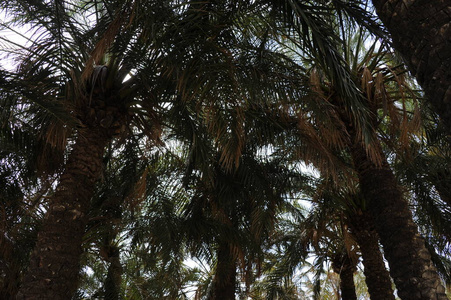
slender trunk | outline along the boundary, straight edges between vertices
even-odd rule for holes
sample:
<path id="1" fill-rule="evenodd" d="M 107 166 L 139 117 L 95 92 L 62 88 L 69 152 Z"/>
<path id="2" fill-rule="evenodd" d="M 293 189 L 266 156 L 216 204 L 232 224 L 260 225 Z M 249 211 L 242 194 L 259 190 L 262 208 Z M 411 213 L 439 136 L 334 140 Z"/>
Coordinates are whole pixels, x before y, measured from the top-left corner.
<path id="1" fill-rule="evenodd" d="M 375 143 L 371 146 L 376 147 L 383 163 L 376 165 L 367 155 L 366 151 L 360 143 L 354 144 L 351 148 L 351 153 L 355 168 L 359 177 L 361 190 L 368 204 L 368 210 L 374 218 L 375 226 L 384 249 L 385 256 L 389 263 L 391 275 L 396 285 L 399 297 L 406 300 L 425 299 L 447 299 L 444 288 L 433 264 L 429 253 L 422 238 L 419 234 L 417 227 L 413 220 L 412 215 L 393 174 L 379 145 Z"/>
<path id="2" fill-rule="evenodd" d="M 235 258 L 234 260 L 233 255 L 230 250 L 230 245 L 227 243 L 221 243 L 219 246 L 217 253 L 218 253 L 216 270 L 213 284 L 213 288 L 212 295 L 208 300 L 235 300 L 236 276 L 237 276 Z"/>
<path id="3" fill-rule="evenodd" d="M 353 275 L 356 270 L 356 266 L 354 262 L 350 259 L 345 250 L 343 254 L 342 252 L 332 259 L 332 267 L 335 273 L 339 274 L 340 278 L 340 282 L 341 300 L 357 300 L 354 279 Z"/>
<path id="4" fill-rule="evenodd" d="M 379 245 L 379 238 L 374 226 L 371 216 L 365 211 L 357 213 L 351 217 L 349 224 L 351 228 L 353 235 L 358 243 L 361 251 L 362 261 L 364 268 L 365 279 L 371 299 L 372 300 L 395 300 L 391 279 L 388 271 L 385 266 L 382 254 Z"/>
<path id="5" fill-rule="evenodd" d="M 451 31 L 451 1 L 445 0 L 372 0 L 378 15 L 392 36 L 394 47 L 401 53 L 409 68 L 425 91 L 427 98 L 444 121 L 451 135 L 451 45 L 450 41 Z"/>
<path id="6" fill-rule="evenodd" d="M 49 201 L 49 206 L 43 226 L 38 236 L 35 248 L 31 255 L 29 269 L 25 276 L 17 299 L 41 299 L 66 300 L 71 298 L 77 287 L 79 271 L 79 261 L 82 250 L 82 238 L 84 234 L 87 221 L 87 214 L 90 204 L 90 200 L 94 192 L 96 182 L 101 174 L 104 149 L 111 137 L 103 127 L 87 128 L 80 129 L 79 134 L 67 162 L 65 170 L 61 177 L 55 193 Z"/>
<path id="7" fill-rule="evenodd" d="M 106 197 L 99 208 L 98 215 L 103 217 L 103 220 L 99 222 L 95 221 L 87 226 L 88 232 L 91 228 L 102 227 L 101 231 L 102 235 L 98 238 L 99 255 L 108 265 L 107 275 L 104 281 L 103 290 L 103 295 L 105 300 L 115 300 L 122 299 L 121 294 L 121 289 L 123 270 L 120 257 L 121 252 L 121 248 L 116 242 L 120 230 L 117 225 L 121 223 L 122 217 L 122 205 L 126 197 L 124 191 L 119 191 L 124 196 L 122 197 L 110 194 L 106 194 Z M 114 191 L 110 191 L 114 194 L 119 192 L 118 190 Z M 102 193 L 109 193 L 110 188 Z M 92 209 L 89 213 L 93 213 L 96 209 Z"/>
<path id="8" fill-rule="evenodd" d="M 114 247 L 111 251 L 111 255 L 108 259 L 110 263 L 108 269 L 107 277 L 104 284 L 105 300 L 120 300 L 120 289 L 122 278 L 122 273 L 123 269 L 120 260 L 120 251 L 118 247 Z"/>

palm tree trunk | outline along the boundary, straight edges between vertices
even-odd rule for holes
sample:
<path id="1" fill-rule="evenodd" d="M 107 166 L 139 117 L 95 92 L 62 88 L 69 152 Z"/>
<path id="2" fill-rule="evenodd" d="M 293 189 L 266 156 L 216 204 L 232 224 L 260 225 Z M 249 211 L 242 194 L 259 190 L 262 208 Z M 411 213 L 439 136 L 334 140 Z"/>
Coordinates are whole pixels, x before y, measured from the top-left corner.
<path id="1" fill-rule="evenodd" d="M 80 129 L 78 136 L 68 159 L 65 170 L 61 177 L 55 193 L 49 201 L 49 205 L 42 229 L 38 235 L 37 243 L 31 256 L 29 269 L 25 276 L 17 299 L 41 299 L 66 300 L 71 298 L 77 287 L 79 271 L 79 261 L 82 250 L 82 238 L 84 234 L 87 221 L 87 214 L 90 204 L 90 200 L 94 192 L 96 181 L 100 178 L 102 167 L 102 160 L 105 147 L 110 141 L 111 137 L 104 128 L 87 128 Z"/>
<path id="2" fill-rule="evenodd" d="M 120 260 L 120 251 L 118 247 L 113 247 L 111 255 L 109 258 L 110 264 L 108 268 L 107 278 L 106 278 L 104 286 L 105 294 L 105 300 L 120 300 L 120 288 L 121 286 L 123 269 Z"/>
<path id="3" fill-rule="evenodd" d="M 219 246 L 217 253 L 218 253 L 216 270 L 215 275 L 213 286 L 212 296 L 209 300 L 235 300 L 236 274 L 237 276 L 235 260 L 230 250 L 230 244 L 222 242 Z"/>
<path id="4" fill-rule="evenodd" d="M 351 216 L 349 223 L 352 233 L 359 245 L 361 253 L 364 270 L 365 279 L 371 299 L 372 300 L 395 300 L 394 293 L 389 272 L 387 271 L 379 245 L 379 238 L 374 226 L 371 216 L 366 211 L 362 211 Z"/>
<path id="5" fill-rule="evenodd" d="M 427 97 L 437 112 L 444 121 L 451 135 L 451 45 L 449 39 L 451 35 L 451 4 L 449 0 L 411 0 L 407 1 L 393 0 L 372 0 L 378 15 L 392 36 L 395 48 L 401 53 L 409 68 L 425 91 Z"/>
<path id="6" fill-rule="evenodd" d="M 398 290 L 399 297 L 406 300 L 425 299 L 447 299 L 444 288 L 433 264 L 429 253 L 422 238 L 419 234 L 417 227 L 413 220 L 411 213 L 394 176 L 379 145 L 375 143 L 371 146 L 378 147 L 377 151 L 382 159 L 381 165 L 377 165 L 368 157 L 365 148 L 358 142 L 351 147 L 351 153 L 355 168 L 359 177 L 361 190 L 368 204 L 368 209 L 375 221 L 375 226 L 384 249 L 385 256 L 389 263 L 390 273 Z"/>
<path id="7" fill-rule="evenodd" d="M 341 300 L 357 300 L 354 279 L 353 275 L 356 270 L 356 266 L 354 262 L 350 259 L 347 253 L 342 253 L 335 257 L 332 261 L 332 266 L 335 273 L 339 274 L 340 278 L 340 282 Z"/>

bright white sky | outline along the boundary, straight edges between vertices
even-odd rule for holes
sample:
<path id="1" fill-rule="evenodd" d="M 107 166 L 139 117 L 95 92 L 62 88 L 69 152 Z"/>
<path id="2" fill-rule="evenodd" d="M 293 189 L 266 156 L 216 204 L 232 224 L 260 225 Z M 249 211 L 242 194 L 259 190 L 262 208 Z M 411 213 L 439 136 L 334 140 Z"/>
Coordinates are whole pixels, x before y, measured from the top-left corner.
<path id="1" fill-rule="evenodd" d="M 11 19 L 4 11 L 0 11 L 0 66 L 6 69 L 11 70 L 14 66 L 14 61 L 11 54 L 12 51 L 16 51 L 27 44 L 28 39 L 31 37 L 30 28 L 29 26 L 18 27 L 10 28 L 6 28 L 1 25 Z"/>

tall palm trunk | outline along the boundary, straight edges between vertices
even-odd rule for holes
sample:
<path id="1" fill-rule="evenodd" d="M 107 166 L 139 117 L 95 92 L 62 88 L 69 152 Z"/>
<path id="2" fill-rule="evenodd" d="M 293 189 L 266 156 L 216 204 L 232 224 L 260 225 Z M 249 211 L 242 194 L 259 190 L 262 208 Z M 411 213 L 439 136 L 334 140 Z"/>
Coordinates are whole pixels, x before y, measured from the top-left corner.
<path id="1" fill-rule="evenodd" d="M 233 257 L 233 253 L 231 253 L 229 243 L 224 242 L 219 245 L 217 252 L 217 263 L 214 281 L 213 284 L 213 289 L 209 300 L 235 300 L 236 275 L 237 276 L 235 259 Z"/>
<path id="2" fill-rule="evenodd" d="M 111 136 L 105 128 L 98 127 L 88 127 L 80 129 L 77 139 L 71 152 L 55 193 L 49 201 L 49 208 L 42 228 L 38 236 L 37 244 L 31 256 L 29 269 L 19 292 L 18 299 L 41 299 L 66 300 L 71 298 L 77 287 L 79 271 L 79 261 L 82 250 L 82 240 L 87 221 L 87 214 L 90 204 L 90 200 L 94 192 L 96 181 L 100 178 L 102 167 L 102 160 L 105 147 L 111 140 Z"/>
<path id="3" fill-rule="evenodd" d="M 394 46 L 401 54 L 420 84 L 424 89 L 429 100 L 442 118 L 451 134 L 451 44 L 449 38 L 451 34 L 451 2 L 447 0 L 372 0 L 378 15 L 392 36 Z"/>
<path id="4" fill-rule="evenodd" d="M 359 245 L 361 253 L 364 270 L 365 279 L 371 299 L 372 300 L 395 300 L 394 293 L 389 273 L 386 268 L 379 245 L 379 238 L 374 226 L 371 216 L 365 211 L 361 211 L 360 213 L 356 213 L 350 218 L 349 225 L 355 238 Z"/>
<path id="5" fill-rule="evenodd" d="M 395 177 L 379 145 L 375 142 L 372 146 L 377 147 L 377 151 L 382 160 L 381 164 L 376 164 L 367 155 L 365 148 L 359 143 L 355 143 L 351 148 L 351 153 L 355 168 L 359 177 L 361 190 L 368 204 L 368 209 L 375 221 L 375 226 L 384 249 L 385 256 L 389 263 L 390 273 L 396 285 L 400 298 L 404 300 L 427 299 L 447 299 L 444 288 L 433 264 L 429 253 L 422 238 L 419 234 L 417 227 L 413 220 L 412 215 L 398 185 Z"/>
<path id="6" fill-rule="evenodd" d="M 332 259 L 332 267 L 335 273 L 339 274 L 340 278 L 340 282 L 341 300 L 357 300 L 354 280 L 353 276 L 356 269 L 356 265 L 348 255 L 345 250 L 343 254 L 342 252 Z"/>

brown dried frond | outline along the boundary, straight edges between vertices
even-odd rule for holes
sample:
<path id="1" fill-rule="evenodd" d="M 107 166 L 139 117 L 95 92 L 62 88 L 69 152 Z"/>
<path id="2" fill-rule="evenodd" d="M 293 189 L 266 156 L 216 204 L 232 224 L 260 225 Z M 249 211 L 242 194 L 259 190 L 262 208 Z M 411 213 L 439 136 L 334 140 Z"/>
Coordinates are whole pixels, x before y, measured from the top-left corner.
<path id="1" fill-rule="evenodd" d="M 225 112 L 231 114 L 224 116 L 216 109 L 218 108 L 208 109 L 206 117 L 208 130 L 211 132 L 220 151 L 220 157 L 219 162 L 225 169 L 230 170 L 239 166 L 241 156 L 245 143 L 245 131 L 244 133 L 245 116 L 243 108 L 239 106 L 234 107 Z"/>
<path id="2" fill-rule="evenodd" d="M 82 73 L 81 77 L 82 83 L 90 79 L 95 65 L 99 64 L 102 59 L 110 48 L 113 42 L 120 32 L 122 28 L 127 15 L 124 11 L 117 11 L 115 19 L 111 23 L 103 36 L 97 43 L 88 60 Z"/>
<path id="3" fill-rule="evenodd" d="M 384 160 L 384 155 L 380 148 L 379 140 L 375 137 L 372 142 L 366 145 L 365 149 L 368 157 L 376 166 L 382 166 L 382 164 Z"/>
<path id="4" fill-rule="evenodd" d="M 125 202 L 129 205 L 131 211 L 135 211 L 135 210 L 139 209 L 140 204 L 144 201 L 146 197 L 147 187 L 147 178 L 150 170 L 149 168 L 145 168 L 145 169 L 137 183 L 135 185 L 133 190 L 127 197 Z"/>
<path id="5" fill-rule="evenodd" d="M 309 83 L 311 88 L 313 92 L 317 94 L 319 98 L 325 99 L 327 98 L 323 92 L 322 83 L 320 76 L 317 71 L 316 68 L 313 68 L 310 73 L 309 79 Z"/>
<path id="6" fill-rule="evenodd" d="M 385 97 L 390 100 L 387 101 L 388 115 L 390 119 L 389 128 L 391 134 L 397 137 L 398 151 L 407 152 L 410 147 L 410 143 L 412 136 L 421 128 L 421 116 L 415 93 L 410 86 L 404 73 L 399 74 L 388 66 L 391 82 L 394 86 L 385 88 Z M 413 110 L 408 108 L 413 106 Z"/>
<path id="7" fill-rule="evenodd" d="M 231 170 L 239 168 L 240 160 L 241 156 L 244 145 L 243 137 L 235 136 L 227 140 L 225 145 L 219 144 L 222 149 L 219 160 L 219 164 L 227 170 Z"/>
<path id="8" fill-rule="evenodd" d="M 224 208 L 219 205 L 218 204 L 216 201 L 209 201 L 210 205 L 212 214 L 215 220 L 221 223 L 232 227 L 234 225 L 233 224 L 228 215 L 227 212 L 225 212 Z"/>
<path id="9" fill-rule="evenodd" d="M 350 233 L 348 229 L 348 227 L 343 219 L 343 216 L 341 216 L 341 223 L 340 221 L 343 241 L 346 251 L 348 258 L 351 260 L 352 264 L 356 265 L 359 259 L 359 256 L 356 251 L 358 248 L 357 244 L 353 237 Z"/>
<path id="10" fill-rule="evenodd" d="M 59 150 L 63 150 L 66 149 L 68 138 L 70 137 L 71 133 L 71 129 L 67 126 L 61 122 L 57 121 L 56 121 L 49 123 L 47 128 L 45 131 L 45 136 L 42 136 L 46 143 Z"/>
<path id="11" fill-rule="evenodd" d="M 337 179 L 339 173 L 343 166 L 334 154 L 334 150 L 338 149 L 335 143 L 330 141 L 331 137 L 335 135 L 327 130 L 323 130 L 317 128 L 311 123 L 309 119 L 301 116 L 298 119 L 297 131 L 302 141 L 302 143 L 295 146 L 295 159 L 299 159 L 307 164 L 311 164 L 322 173 Z M 317 126 L 321 127 L 321 123 Z M 337 143 L 341 145 L 341 142 Z"/>
<path id="12" fill-rule="evenodd" d="M 370 70 L 366 67 L 363 68 L 361 83 L 361 87 L 362 89 L 366 94 L 367 99 L 370 103 L 373 101 L 372 92 L 374 84 L 374 79 L 372 74 Z"/>
<path id="13" fill-rule="evenodd" d="M 336 106 L 337 104 L 342 102 L 333 91 L 324 92 L 325 84 L 321 80 L 318 73 L 313 69 L 310 76 L 310 80 L 311 88 L 318 103 L 325 103 L 320 106 L 321 111 L 321 115 L 326 116 L 315 124 L 318 131 L 317 133 L 328 147 L 339 149 L 344 149 L 348 143 L 349 137 L 346 128 L 345 120 L 343 118 L 344 110 Z"/>
<path id="14" fill-rule="evenodd" d="M 86 96 L 84 84 L 81 78 L 81 74 L 79 70 L 70 69 L 70 80 L 66 86 L 66 97 L 67 101 L 67 105 L 71 106 L 70 110 L 74 111 L 74 107 L 79 107 L 86 103 Z"/>
<path id="15" fill-rule="evenodd" d="M 387 92 L 385 88 L 384 78 L 382 72 L 378 72 L 375 78 L 374 79 L 374 97 L 375 103 L 377 107 L 381 106 L 383 110 L 383 117 L 387 115 L 388 113 L 388 98 Z"/>

